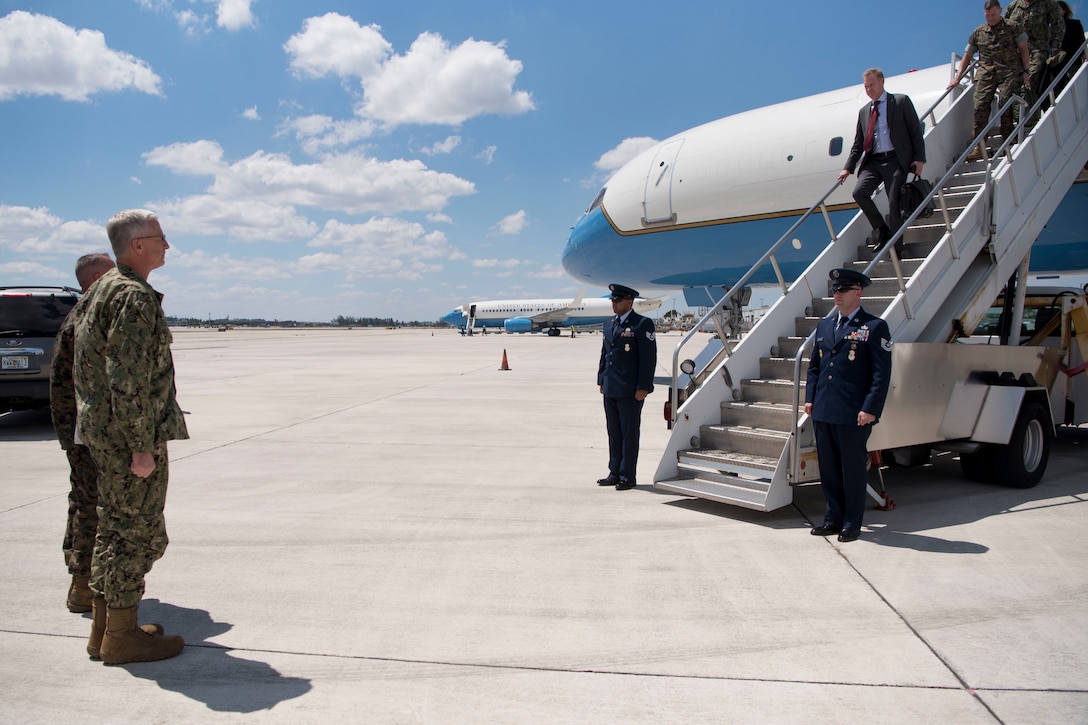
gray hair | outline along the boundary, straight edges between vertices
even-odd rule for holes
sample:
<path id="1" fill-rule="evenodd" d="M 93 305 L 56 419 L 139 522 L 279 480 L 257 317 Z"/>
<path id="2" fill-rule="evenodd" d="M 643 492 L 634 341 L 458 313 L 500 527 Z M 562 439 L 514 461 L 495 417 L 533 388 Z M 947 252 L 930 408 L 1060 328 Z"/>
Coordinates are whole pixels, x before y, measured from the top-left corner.
<path id="1" fill-rule="evenodd" d="M 133 209 L 119 212 L 112 217 L 107 224 L 107 233 L 114 253 L 118 258 L 128 252 L 129 243 L 152 223 L 158 220 L 157 215 L 150 211 L 143 209 Z"/>
<path id="2" fill-rule="evenodd" d="M 879 68 L 874 67 L 868 69 L 863 72 L 863 78 L 867 77 L 871 75 L 875 75 L 883 80 L 885 77 L 883 71 Z"/>
<path id="3" fill-rule="evenodd" d="M 78 259 L 75 266 L 75 274 L 77 281 L 81 287 L 85 287 L 89 285 L 89 280 L 96 272 L 108 270 L 113 264 L 113 260 L 105 252 L 97 252 L 95 253 L 85 254 Z"/>

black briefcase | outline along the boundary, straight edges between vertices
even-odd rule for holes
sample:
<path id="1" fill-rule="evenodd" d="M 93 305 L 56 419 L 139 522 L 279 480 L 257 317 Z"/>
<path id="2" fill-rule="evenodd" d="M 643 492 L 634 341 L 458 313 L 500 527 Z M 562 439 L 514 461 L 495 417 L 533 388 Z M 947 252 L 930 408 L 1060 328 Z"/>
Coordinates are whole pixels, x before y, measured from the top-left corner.
<path id="1" fill-rule="evenodd" d="M 899 197 L 901 217 L 905 219 L 911 215 L 933 190 L 933 184 L 915 173 L 913 180 L 904 183 Z M 929 197 L 918 215 L 919 219 L 931 217 L 935 208 L 934 199 Z"/>

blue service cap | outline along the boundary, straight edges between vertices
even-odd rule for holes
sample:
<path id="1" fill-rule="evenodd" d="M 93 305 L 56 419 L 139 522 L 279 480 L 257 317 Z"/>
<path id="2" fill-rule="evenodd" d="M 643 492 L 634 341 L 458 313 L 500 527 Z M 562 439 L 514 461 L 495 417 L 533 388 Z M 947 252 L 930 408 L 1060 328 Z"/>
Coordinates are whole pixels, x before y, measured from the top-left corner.
<path id="1" fill-rule="evenodd" d="M 609 290 L 611 291 L 613 299 L 620 299 L 629 298 L 633 299 L 638 297 L 639 293 L 635 290 L 624 285 L 618 284 L 609 284 Z"/>
<path id="2" fill-rule="evenodd" d="M 854 270 L 842 268 L 837 268 L 830 271 L 829 275 L 830 283 L 830 288 L 833 292 L 837 290 L 843 290 L 855 286 L 859 286 L 865 288 L 871 284 L 871 279 L 863 273 Z"/>

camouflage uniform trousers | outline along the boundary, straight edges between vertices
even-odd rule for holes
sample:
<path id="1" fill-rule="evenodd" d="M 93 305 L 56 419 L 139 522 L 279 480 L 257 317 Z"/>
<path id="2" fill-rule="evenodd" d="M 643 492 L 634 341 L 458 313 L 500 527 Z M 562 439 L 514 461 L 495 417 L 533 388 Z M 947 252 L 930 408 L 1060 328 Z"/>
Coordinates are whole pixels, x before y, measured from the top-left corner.
<path id="1" fill-rule="evenodd" d="M 142 599 L 145 588 L 144 577 L 163 554 L 168 544 L 163 513 L 167 491 L 168 475 L 167 443 L 157 443 L 153 452 L 156 468 L 147 478 L 140 478 L 131 473 L 131 453 L 127 449 L 115 450 L 90 449 L 99 470 L 99 523 L 93 556 L 90 586 L 95 593 L 104 595 L 108 606 L 116 608 L 134 606 Z"/>
<path id="2" fill-rule="evenodd" d="M 1002 104 L 1021 89 L 1021 85 L 1017 76 L 1013 74 L 1003 74 L 990 70 L 984 70 L 976 80 L 974 91 L 974 136 L 978 135 L 989 121 L 995 94 L 998 94 Z M 1013 110 L 1011 109 L 1001 116 L 1000 130 L 1001 135 L 1007 139 L 1012 133 L 1015 123 Z"/>
<path id="3" fill-rule="evenodd" d="M 1024 91 L 1024 97 L 1031 106 L 1038 100 L 1040 91 L 1045 90 L 1043 85 L 1046 76 L 1048 52 L 1040 50 L 1032 50 L 1029 54 L 1029 85 Z M 1041 111 L 1033 115 L 1029 120 L 1031 126 L 1038 122 L 1041 115 Z"/>
<path id="4" fill-rule="evenodd" d="M 67 523 L 63 541 L 63 549 L 69 573 L 73 575 L 90 576 L 92 557 L 98 525 L 98 514 L 97 510 L 98 498 L 97 469 L 89 451 L 85 446 L 75 445 L 66 451 L 70 466 L 70 486 Z"/>

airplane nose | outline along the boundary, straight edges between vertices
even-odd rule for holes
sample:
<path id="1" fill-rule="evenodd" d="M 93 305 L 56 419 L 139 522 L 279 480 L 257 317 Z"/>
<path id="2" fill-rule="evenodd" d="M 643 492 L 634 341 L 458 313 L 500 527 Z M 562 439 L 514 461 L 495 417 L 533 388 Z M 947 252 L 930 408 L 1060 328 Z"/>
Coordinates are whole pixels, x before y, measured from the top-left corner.
<path id="1" fill-rule="evenodd" d="M 577 279 L 596 284 L 602 282 L 593 275 L 593 269 L 600 269 L 603 259 L 601 246 L 606 246 L 609 235 L 605 233 L 609 228 L 605 216 L 599 207 L 580 217 L 571 230 L 561 258 L 562 265 L 569 274 Z"/>

